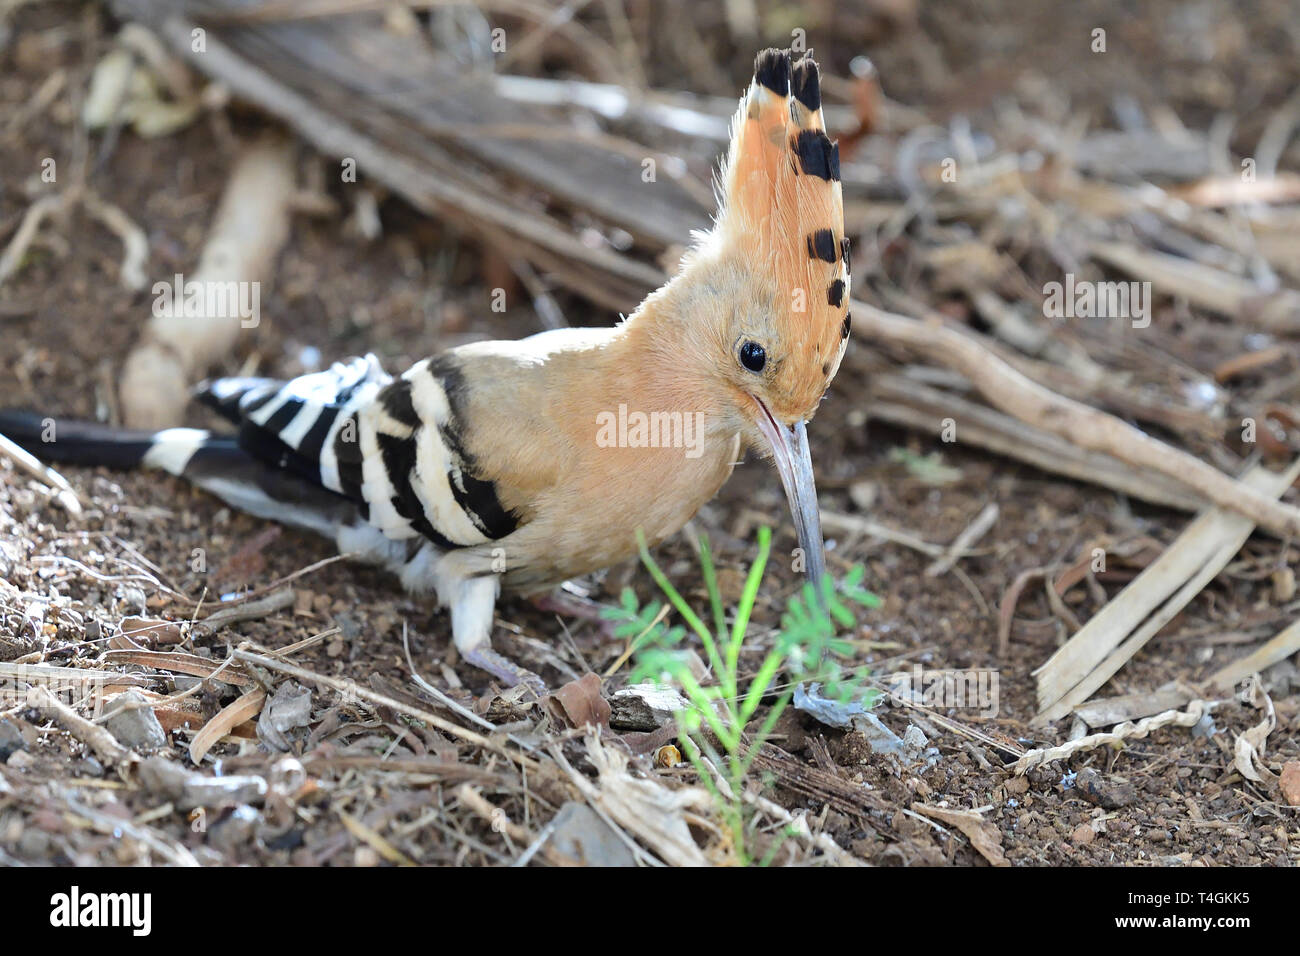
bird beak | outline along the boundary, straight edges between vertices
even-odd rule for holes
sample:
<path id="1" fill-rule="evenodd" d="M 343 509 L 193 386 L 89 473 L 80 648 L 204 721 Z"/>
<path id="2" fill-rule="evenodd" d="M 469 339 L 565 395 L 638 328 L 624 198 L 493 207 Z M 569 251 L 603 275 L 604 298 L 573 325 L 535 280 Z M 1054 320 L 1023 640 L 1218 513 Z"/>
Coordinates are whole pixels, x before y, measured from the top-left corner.
<path id="1" fill-rule="evenodd" d="M 825 570 L 824 547 L 820 524 L 820 516 L 805 422 L 800 421 L 790 428 L 780 425 L 761 400 L 755 398 L 761 412 L 756 418 L 759 429 L 769 446 L 781 478 L 795 525 L 799 544 L 805 557 L 805 569 L 808 580 L 818 587 Z"/>

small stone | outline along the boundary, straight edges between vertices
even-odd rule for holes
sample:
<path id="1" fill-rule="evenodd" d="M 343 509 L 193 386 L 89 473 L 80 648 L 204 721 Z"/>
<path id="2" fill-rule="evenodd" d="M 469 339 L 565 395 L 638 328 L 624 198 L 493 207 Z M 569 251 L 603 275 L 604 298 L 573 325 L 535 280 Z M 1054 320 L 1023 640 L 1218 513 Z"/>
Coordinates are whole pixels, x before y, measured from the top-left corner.
<path id="1" fill-rule="evenodd" d="M 246 805 L 236 806 L 228 816 L 214 825 L 209 832 L 207 838 L 209 845 L 226 854 L 232 854 L 240 848 L 248 845 L 253 841 L 256 830 L 262 821 L 262 814 L 253 807 Z"/>
<path id="2" fill-rule="evenodd" d="M 29 861 L 45 857 L 50 850 L 51 838 L 48 834 L 38 829 L 29 827 L 24 831 L 19 839 L 17 847 L 20 855 Z"/>
<path id="3" fill-rule="evenodd" d="M 124 708 L 105 721 L 105 727 L 122 745 L 135 749 L 157 749 L 167 745 L 167 736 L 147 698 L 139 692 L 132 690 L 118 696 L 111 705 L 111 709 Z"/>
<path id="4" fill-rule="evenodd" d="M 36 758 L 31 754 L 25 750 L 19 750 L 12 753 L 5 763 L 8 767 L 15 770 L 23 770 L 31 766 L 36 763 Z"/>
<path id="5" fill-rule="evenodd" d="M 183 640 L 180 626 L 174 622 L 131 616 L 123 619 L 120 625 L 122 635 L 143 646 L 168 645 L 178 644 Z"/>
<path id="6" fill-rule="evenodd" d="M 369 868 L 379 866 L 381 862 L 379 855 L 374 849 L 368 846 L 358 846 L 354 852 L 354 865 L 358 867 L 365 867 Z"/>
<path id="7" fill-rule="evenodd" d="M 1136 799 L 1136 792 L 1134 786 L 1122 778 L 1105 776 L 1095 770 L 1089 768 L 1078 772 L 1075 782 L 1075 787 L 1083 798 L 1106 809 L 1114 810 L 1133 803 Z"/>
<path id="8" fill-rule="evenodd" d="M 1091 825 L 1085 823 L 1078 826 L 1072 833 L 1070 838 L 1073 843 L 1077 845 L 1084 846 L 1093 843 L 1096 837 L 1096 832 Z"/>
<path id="9" fill-rule="evenodd" d="M 139 615 L 144 613 L 146 609 L 146 595 L 142 589 L 132 586 L 125 586 L 119 590 L 119 596 L 127 612 Z"/>
<path id="10" fill-rule="evenodd" d="M 551 844 L 557 850 L 588 866 L 603 867 L 629 867 L 637 865 L 632 853 L 615 832 L 588 805 L 571 801 L 563 805 L 555 817 Z"/>
<path id="11" fill-rule="evenodd" d="M 1300 761 L 1292 760 L 1284 764 L 1280 779 L 1281 792 L 1288 805 L 1294 807 L 1300 807 Z"/>
<path id="12" fill-rule="evenodd" d="M 10 720 L 0 720 L 0 762 L 6 762 L 11 755 L 17 751 L 25 749 L 25 742 L 17 727 Z"/>

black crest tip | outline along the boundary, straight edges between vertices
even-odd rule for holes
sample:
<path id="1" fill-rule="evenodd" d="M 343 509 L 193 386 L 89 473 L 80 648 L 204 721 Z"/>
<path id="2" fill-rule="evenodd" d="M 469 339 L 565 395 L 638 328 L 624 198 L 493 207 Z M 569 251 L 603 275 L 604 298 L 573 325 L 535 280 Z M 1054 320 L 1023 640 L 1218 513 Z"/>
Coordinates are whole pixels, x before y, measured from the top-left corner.
<path id="1" fill-rule="evenodd" d="M 791 75 L 791 87 L 792 95 L 806 108 L 811 111 L 817 111 L 821 105 L 821 100 L 818 65 L 810 56 L 806 56 L 793 65 Z"/>
<path id="2" fill-rule="evenodd" d="M 754 64 L 754 81 L 780 96 L 784 97 L 789 94 L 791 74 L 790 56 L 788 51 L 770 48 L 757 54 Z"/>

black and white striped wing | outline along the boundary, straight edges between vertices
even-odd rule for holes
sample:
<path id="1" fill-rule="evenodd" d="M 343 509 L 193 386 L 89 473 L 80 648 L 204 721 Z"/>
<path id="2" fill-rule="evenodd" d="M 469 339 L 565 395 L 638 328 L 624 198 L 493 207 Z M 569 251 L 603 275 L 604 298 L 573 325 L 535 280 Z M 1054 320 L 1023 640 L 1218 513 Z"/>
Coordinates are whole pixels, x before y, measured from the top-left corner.
<path id="1" fill-rule="evenodd" d="M 291 471 L 355 502 L 363 518 L 392 540 L 425 538 L 444 550 L 479 545 L 508 535 L 519 525 L 516 516 L 502 506 L 492 482 L 475 473 L 474 462 L 464 451 L 456 398 L 462 393 L 459 369 L 452 361 L 440 358 L 423 360 L 394 381 L 370 355 L 286 382 L 257 379 L 221 379 L 207 385 L 201 397 L 238 425 L 240 445 L 259 458 Z"/>
<path id="2" fill-rule="evenodd" d="M 201 384 L 196 397 L 239 427 L 239 444 L 255 457 L 340 493 L 333 441 L 341 423 L 367 404 L 392 378 L 369 353 L 364 357 L 334 364 L 330 369 L 285 381 L 265 378 L 221 378 Z"/>

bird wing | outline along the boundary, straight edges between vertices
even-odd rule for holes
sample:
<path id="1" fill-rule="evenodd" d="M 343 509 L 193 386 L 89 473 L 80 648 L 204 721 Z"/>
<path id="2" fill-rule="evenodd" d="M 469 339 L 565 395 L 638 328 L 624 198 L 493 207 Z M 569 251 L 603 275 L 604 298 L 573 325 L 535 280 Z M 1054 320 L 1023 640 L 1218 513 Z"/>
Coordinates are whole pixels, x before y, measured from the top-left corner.
<path id="1" fill-rule="evenodd" d="M 471 547 L 507 536 L 518 526 L 518 514 L 502 505 L 495 483 L 484 476 L 465 446 L 457 399 L 462 390 L 459 363 L 448 355 L 420 361 L 398 379 L 386 374 L 372 354 L 290 380 L 231 378 L 213 380 L 200 387 L 199 398 L 238 426 L 238 444 L 256 458 L 309 480 L 354 502 L 362 518 L 395 542 L 422 537 L 445 549 Z"/>

